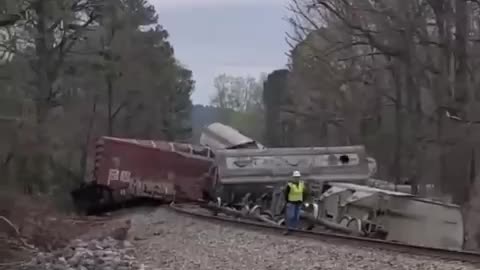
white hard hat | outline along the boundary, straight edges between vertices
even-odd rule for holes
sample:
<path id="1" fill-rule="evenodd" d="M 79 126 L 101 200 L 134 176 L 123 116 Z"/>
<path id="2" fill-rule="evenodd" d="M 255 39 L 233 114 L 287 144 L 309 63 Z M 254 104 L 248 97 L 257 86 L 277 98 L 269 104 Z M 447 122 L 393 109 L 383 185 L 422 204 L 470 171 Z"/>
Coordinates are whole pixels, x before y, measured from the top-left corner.
<path id="1" fill-rule="evenodd" d="M 295 172 L 294 170 L 292 176 L 295 177 L 300 177 L 301 176 L 300 172 L 296 170 Z"/>

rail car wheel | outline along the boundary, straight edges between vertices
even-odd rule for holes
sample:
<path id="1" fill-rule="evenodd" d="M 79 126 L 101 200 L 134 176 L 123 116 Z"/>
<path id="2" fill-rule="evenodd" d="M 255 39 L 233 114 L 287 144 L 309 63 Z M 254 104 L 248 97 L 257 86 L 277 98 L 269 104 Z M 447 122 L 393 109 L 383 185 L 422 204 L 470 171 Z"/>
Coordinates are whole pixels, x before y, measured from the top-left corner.
<path id="1" fill-rule="evenodd" d="M 249 210 L 249 214 L 252 215 L 260 215 L 262 214 L 261 207 L 258 205 L 256 205 L 250 209 Z"/>
<path id="2" fill-rule="evenodd" d="M 273 220 L 274 218 L 274 216 L 271 211 L 267 210 L 266 210 L 261 213 L 265 215 L 266 215 L 271 219 Z"/>
<path id="3" fill-rule="evenodd" d="M 371 236 L 375 231 L 375 224 L 372 223 L 368 221 L 364 221 L 362 225 L 362 232 L 363 232 L 365 236 Z"/>
<path id="4" fill-rule="evenodd" d="M 343 216 L 339 221 L 338 223 L 341 225 L 346 226 L 344 227 L 348 227 L 349 222 L 352 220 L 352 217 L 348 216 Z"/>
<path id="5" fill-rule="evenodd" d="M 215 208 L 215 209 L 217 208 L 221 208 L 222 204 L 222 200 L 221 197 L 217 197 L 214 203 L 216 207 Z M 211 212 L 213 216 L 218 216 L 219 211 L 215 210 L 213 210 L 211 208 Z"/>
<path id="6" fill-rule="evenodd" d="M 246 205 L 242 207 L 240 211 L 242 214 L 247 215 L 251 212 L 249 211 L 251 211 L 249 206 L 247 205 Z"/>
<path id="7" fill-rule="evenodd" d="M 362 221 L 359 219 L 355 218 L 351 218 L 349 222 L 348 220 L 347 227 L 349 228 L 355 232 L 356 233 L 361 234 L 359 235 L 364 235 L 364 233 L 362 229 Z"/>
<path id="8" fill-rule="evenodd" d="M 112 206 L 114 204 L 113 191 L 108 188 L 102 188 L 101 193 L 102 193 L 101 198 L 101 200 L 102 204 L 107 206 L 108 207 Z"/>

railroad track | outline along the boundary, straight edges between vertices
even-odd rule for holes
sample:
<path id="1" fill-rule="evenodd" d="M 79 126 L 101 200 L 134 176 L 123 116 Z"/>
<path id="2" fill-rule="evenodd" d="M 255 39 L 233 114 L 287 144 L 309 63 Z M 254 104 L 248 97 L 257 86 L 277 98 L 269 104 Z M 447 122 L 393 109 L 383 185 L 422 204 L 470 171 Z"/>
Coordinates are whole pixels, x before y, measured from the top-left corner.
<path id="1" fill-rule="evenodd" d="M 480 253 L 465 251 L 450 250 L 406 244 L 368 238 L 328 232 L 324 232 L 301 230 L 294 230 L 292 235 L 284 237 L 292 237 L 305 238 L 342 245 L 356 245 L 362 248 L 366 247 L 419 256 L 427 256 L 433 258 L 445 260 L 466 262 L 480 267 Z M 203 219 L 215 223 L 228 224 L 241 227 L 247 229 L 259 230 L 280 235 L 285 231 L 284 227 L 272 225 L 266 223 L 236 218 L 228 216 L 213 215 L 199 205 L 195 204 L 174 204 L 172 203 L 169 208 L 177 213 L 191 217 Z"/>

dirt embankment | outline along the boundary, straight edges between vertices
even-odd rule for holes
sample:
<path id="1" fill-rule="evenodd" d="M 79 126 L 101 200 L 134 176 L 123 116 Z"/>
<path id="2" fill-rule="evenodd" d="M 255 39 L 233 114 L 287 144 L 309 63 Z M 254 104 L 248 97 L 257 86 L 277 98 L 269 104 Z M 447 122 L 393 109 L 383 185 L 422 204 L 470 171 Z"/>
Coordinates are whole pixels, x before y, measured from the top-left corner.
<path id="1" fill-rule="evenodd" d="M 110 217 L 104 217 L 98 218 L 94 217 L 88 218 L 65 214 L 58 211 L 48 199 L 44 198 L 32 198 L 4 191 L 0 191 L 0 264 L 4 264 L 19 261 L 28 260 L 34 254 L 40 252 L 48 252 L 64 248 L 70 243 L 72 239 L 80 238 L 84 239 L 91 238 L 95 238 L 101 235 L 107 235 L 115 237 L 115 233 L 119 234 L 119 227 L 125 227 L 126 223 L 118 219 Z"/>

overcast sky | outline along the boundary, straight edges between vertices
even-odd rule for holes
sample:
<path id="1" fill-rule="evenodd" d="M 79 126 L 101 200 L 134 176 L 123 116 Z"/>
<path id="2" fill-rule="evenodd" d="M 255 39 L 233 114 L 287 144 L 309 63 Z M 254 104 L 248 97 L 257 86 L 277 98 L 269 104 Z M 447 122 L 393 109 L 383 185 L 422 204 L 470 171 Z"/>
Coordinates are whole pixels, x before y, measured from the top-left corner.
<path id="1" fill-rule="evenodd" d="M 263 72 L 268 73 L 275 69 L 285 67 L 287 60 L 285 52 L 289 49 L 284 39 L 288 26 L 284 19 L 287 14 L 284 0 L 149 0 L 154 4 L 159 15 L 159 22 L 170 32 L 170 40 L 174 47 L 177 58 L 185 65 L 193 71 L 196 84 L 196 88 L 192 98 L 195 104 L 208 104 L 213 91 L 213 80 L 216 75 L 223 73 L 235 75 L 251 75 L 257 77 Z"/>

